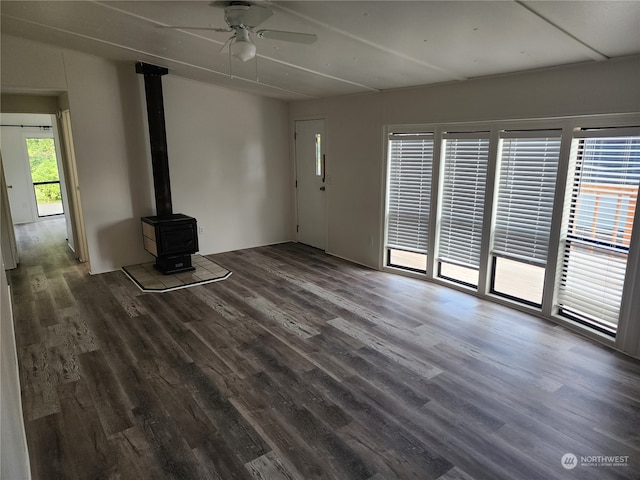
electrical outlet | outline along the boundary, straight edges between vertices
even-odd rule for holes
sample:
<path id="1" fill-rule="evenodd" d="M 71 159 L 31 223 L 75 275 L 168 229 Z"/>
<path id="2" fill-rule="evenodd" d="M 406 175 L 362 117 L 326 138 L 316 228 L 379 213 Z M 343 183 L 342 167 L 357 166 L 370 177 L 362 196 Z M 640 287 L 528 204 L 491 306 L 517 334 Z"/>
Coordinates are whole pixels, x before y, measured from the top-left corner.
<path id="1" fill-rule="evenodd" d="M 204 231 L 204 229 L 201 225 L 199 228 L 199 232 L 201 235 Z"/>

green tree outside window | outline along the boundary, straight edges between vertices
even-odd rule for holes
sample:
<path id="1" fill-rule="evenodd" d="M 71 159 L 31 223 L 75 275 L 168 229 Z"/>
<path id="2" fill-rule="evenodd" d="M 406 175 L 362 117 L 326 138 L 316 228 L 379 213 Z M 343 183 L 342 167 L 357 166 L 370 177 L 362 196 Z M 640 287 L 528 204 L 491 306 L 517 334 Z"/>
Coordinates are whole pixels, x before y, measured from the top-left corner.
<path id="1" fill-rule="evenodd" d="M 27 138 L 26 141 L 31 170 L 32 182 L 58 181 L 59 179 L 54 140 L 50 138 Z M 61 201 L 61 193 L 59 184 L 51 184 L 49 185 L 39 185 L 36 189 L 36 199 L 38 203 L 52 203 Z"/>

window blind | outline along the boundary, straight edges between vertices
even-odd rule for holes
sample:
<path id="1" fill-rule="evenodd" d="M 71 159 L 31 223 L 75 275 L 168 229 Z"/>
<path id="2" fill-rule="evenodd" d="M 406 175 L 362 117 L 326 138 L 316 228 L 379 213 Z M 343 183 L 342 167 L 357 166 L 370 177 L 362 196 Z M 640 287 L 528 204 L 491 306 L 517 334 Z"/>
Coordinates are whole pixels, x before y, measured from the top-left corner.
<path id="1" fill-rule="evenodd" d="M 623 253 L 597 248 L 574 241 L 568 241 L 564 253 L 562 275 L 558 301 L 562 312 L 591 321 L 595 320 L 597 324 L 615 332 L 618 320 L 620 303 L 624 284 L 627 256 Z"/>
<path id="2" fill-rule="evenodd" d="M 443 135 L 444 164 L 440 223 L 438 260 L 476 269 L 479 267 L 481 243 L 489 143 L 488 133 L 462 135 L 448 134 Z"/>
<path id="3" fill-rule="evenodd" d="M 388 215 L 387 232 L 387 247 L 427 254 L 433 155 L 433 134 L 392 134 L 389 139 Z"/>
<path id="4" fill-rule="evenodd" d="M 561 313 L 576 315 L 613 332 L 617 325 L 624 281 L 628 253 L 640 181 L 640 129 L 637 136 L 599 136 L 597 131 L 578 132 L 573 140 L 572 157 L 575 172 L 570 187 L 570 203 L 568 219 L 565 232 L 566 236 L 558 300 Z"/>
<path id="5" fill-rule="evenodd" d="M 561 140 L 559 130 L 549 132 L 505 132 L 501 135 L 500 166 L 494 234 L 493 254 L 544 267 L 546 265 L 553 207 L 554 195 Z"/>

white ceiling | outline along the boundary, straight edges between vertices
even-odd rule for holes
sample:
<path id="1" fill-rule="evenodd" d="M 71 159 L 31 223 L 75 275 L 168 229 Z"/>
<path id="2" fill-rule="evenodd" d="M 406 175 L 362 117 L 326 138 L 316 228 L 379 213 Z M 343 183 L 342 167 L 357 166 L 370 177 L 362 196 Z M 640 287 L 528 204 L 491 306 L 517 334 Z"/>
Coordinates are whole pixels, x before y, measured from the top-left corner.
<path id="1" fill-rule="evenodd" d="M 274 40 L 254 39 L 258 49 L 257 74 L 255 60 L 243 64 L 235 59 L 231 62 L 227 53 L 218 53 L 230 34 L 217 32 L 159 29 L 159 25 L 225 26 L 222 9 L 210 6 L 208 1 L 13 1 L 1 0 L 1 32 L 121 61 L 143 61 L 168 67 L 172 74 L 277 98 L 299 99 L 365 92 L 467 79 L 476 77 L 640 54 L 640 1 L 278 1 L 266 2 L 277 12 L 259 27 L 318 34 L 318 41 L 311 45 L 292 44 Z"/>

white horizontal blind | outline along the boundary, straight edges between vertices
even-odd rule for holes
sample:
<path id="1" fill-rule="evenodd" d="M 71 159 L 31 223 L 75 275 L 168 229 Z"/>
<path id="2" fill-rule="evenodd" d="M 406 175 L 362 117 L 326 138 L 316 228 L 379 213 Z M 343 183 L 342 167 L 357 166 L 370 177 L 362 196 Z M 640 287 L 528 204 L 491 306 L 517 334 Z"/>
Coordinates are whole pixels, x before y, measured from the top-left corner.
<path id="1" fill-rule="evenodd" d="M 392 134 L 389 139 L 388 213 L 387 228 L 387 247 L 427 254 L 433 157 L 433 136 L 429 134 Z"/>
<path id="2" fill-rule="evenodd" d="M 546 265 L 558 163 L 560 153 L 561 132 L 503 132 L 500 153 L 501 153 L 497 207 L 495 220 L 493 254 L 545 267 Z"/>
<path id="3" fill-rule="evenodd" d="M 558 302 L 562 311 L 590 320 L 595 320 L 597 324 L 614 331 L 617 325 L 622 292 L 624 283 L 627 257 L 625 253 L 602 249 L 574 241 L 568 243 L 565 249 L 563 260 L 563 267 Z"/>
<path id="4" fill-rule="evenodd" d="M 624 281 L 628 253 L 640 182 L 640 136 L 597 136 L 598 131 L 579 132 L 573 142 L 572 160 L 575 164 L 575 172 L 570 192 L 570 208 L 567 222 L 562 274 L 558 294 L 558 302 L 561 312 L 575 315 L 615 333 L 617 325 Z"/>
<path id="5" fill-rule="evenodd" d="M 444 170 L 443 174 L 441 216 L 440 220 L 438 260 L 476 269 L 479 267 L 482 236 L 483 216 L 489 144 L 488 133 L 466 135 L 446 134 L 444 142 Z"/>

